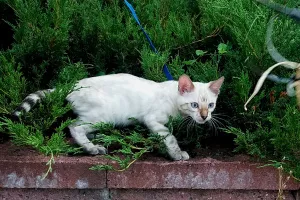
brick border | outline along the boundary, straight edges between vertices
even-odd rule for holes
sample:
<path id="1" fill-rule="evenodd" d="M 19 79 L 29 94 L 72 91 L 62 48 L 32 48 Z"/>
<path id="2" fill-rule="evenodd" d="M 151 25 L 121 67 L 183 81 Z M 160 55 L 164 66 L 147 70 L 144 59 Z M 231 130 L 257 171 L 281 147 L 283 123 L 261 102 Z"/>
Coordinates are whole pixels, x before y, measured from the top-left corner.
<path id="1" fill-rule="evenodd" d="M 34 156 L 0 156 L 0 188 L 40 188 L 63 189 L 164 189 L 199 189 L 212 190 L 216 189 L 237 190 L 278 190 L 278 170 L 272 167 L 257 168 L 263 164 L 246 161 L 239 161 L 242 159 L 238 159 L 231 161 L 221 161 L 209 158 L 194 158 L 188 161 L 178 161 L 174 162 L 160 158 L 150 158 L 145 161 L 138 161 L 132 165 L 129 169 L 123 172 L 101 171 L 93 171 L 88 169 L 95 164 L 105 164 L 109 161 L 100 156 L 90 157 L 91 156 L 71 157 L 67 157 L 61 156 L 55 159 L 55 164 L 52 171 L 43 181 L 41 177 L 46 172 L 47 168 L 46 164 L 49 158 L 40 155 Z M 299 190 L 300 184 L 290 179 L 287 184 L 285 190 Z"/>
<path id="2" fill-rule="evenodd" d="M 64 189 L 84 189 L 88 188 L 91 189 L 106 188 L 106 179 L 107 171 L 93 171 L 88 169 L 95 164 L 105 164 L 108 162 L 102 158 L 90 157 L 61 157 L 55 158 L 55 163 L 53 166 L 53 171 L 44 179 L 42 179 L 43 175 L 48 169 L 47 163 L 50 157 L 39 156 L 27 157 L 11 157 L 8 156 L 4 157 L 0 157 L 0 188 L 41 188 Z"/>
<path id="3" fill-rule="evenodd" d="M 168 162 L 164 161 L 154 162 L 147 161 L 135 163 L 131 168 L 121 173 L 109 171 L 107 175 L 108 183 L 108 188 L 137 189 L 170 189 L 174 188 L 181 189 L 215 189 L 238 190 L 278 190 L 278 169 L 271 167 L 267 167 L 257 168 L 263 165 L 258 163 L 237 161 L 224 162 L 209 158 L 203 159 L 193 159 L 189 161 Z M 300 183 L 296 183 L 291 178 L 287 183 L 285 190 L 298 190 L 300 187 Z"/>

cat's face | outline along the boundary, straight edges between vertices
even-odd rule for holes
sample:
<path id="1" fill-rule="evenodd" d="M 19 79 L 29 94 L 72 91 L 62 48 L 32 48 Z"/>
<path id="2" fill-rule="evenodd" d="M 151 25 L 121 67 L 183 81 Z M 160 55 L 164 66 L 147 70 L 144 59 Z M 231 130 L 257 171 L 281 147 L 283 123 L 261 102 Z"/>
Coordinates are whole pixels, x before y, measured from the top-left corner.
<path id="1" fill-rule="evenodd" d="M 210 120 L 212 116 L 212 113 L 216 107 L 216 103 L 219 92 L 222 84 L 224 80 L 224 77 L 219 78 L 218 80 L 207 83 L 201 83 L 197 82 L 193 83 L 188 76 L 184 75 L 179 78 L 178 84 L 178 88 L 180 95 L 178 99 L 178 104 L 181 114 L 192 117 L 196 122 L 202 124 Z"/>

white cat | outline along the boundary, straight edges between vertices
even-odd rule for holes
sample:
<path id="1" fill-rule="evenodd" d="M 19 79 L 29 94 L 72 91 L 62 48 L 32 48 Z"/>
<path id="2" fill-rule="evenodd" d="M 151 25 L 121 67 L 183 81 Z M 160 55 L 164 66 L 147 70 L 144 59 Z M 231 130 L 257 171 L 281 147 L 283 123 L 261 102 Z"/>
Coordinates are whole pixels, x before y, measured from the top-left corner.
<path id="1" fill-rule="evenodd" d="M 91 154 L 105 154 L 106 150 L 103 146 L 95 145 L 87 138 L 87 134 L 93 132 L 92 124 L 99 122 L 112 123 L 117 126 L 129 125 L 133 121 L 128 118 L 134 118 L 143 123 L 153 132 L 165 137 L 164 141 L 169 155 L 173 160 L 185 160 L 189 159 L 188 153 L 181 150 L 175 137 L 169 131 L 165 124 L 167 123 L 170 116 L 176 116 L 180 114 L 184 116 L 191 116 L 197 123 L 202 124 L 211 119 L 211 113 L 215 110 L 216 103 L 220 88 L 224 80 L 224 77 L 208 83 L 192 82 L 187 75 L 182 75 L 178 81 L 168 81 L 159 83 L 127 74 L 115 74 L 81 79 L 75 87 L 80 89 L 72 91 L 67 97 L 67 100 L 72 103 L 73 110 L 78 116 L 78 120 L 73 124 L 69 126 L 70 131 L 72 136 L 79 145 L 83 147 L 85 151 Z M 22 110 L 28 112 L 34 105 L 44 97 L 46 93 L 54 91 L 54 89 L 48 89 L 35 92 L 26 97 L 22 103 L 13 113 L 15 116 L 19 116 Z"/>

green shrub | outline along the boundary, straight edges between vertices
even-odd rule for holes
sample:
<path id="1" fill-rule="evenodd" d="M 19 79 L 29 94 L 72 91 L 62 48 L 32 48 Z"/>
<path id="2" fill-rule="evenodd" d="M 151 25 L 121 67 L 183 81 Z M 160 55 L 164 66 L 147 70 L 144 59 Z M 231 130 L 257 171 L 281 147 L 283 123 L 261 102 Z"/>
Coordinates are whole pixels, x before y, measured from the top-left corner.
<path id="1" fill-rule="evenodd" d="M 294 107 L 288 106 L 285 107 L 285 112 L 281 112 L 282 108 L 281 102 L 274 105 L 274 110 L 278 109 L 278 112 L 272 112 L 263 123 L 258 121 L 256 124 L 257 129 L 252 132 L 248 131 L 244 132 L 237 128 L 232 127 L 227 130 L 228 134 L 229 133 L 235 134 L 237 136 L 235 141 L 238 146 L 235 151 L 242 152 L 246 152 L 254 156 L 257 156 L 264 159 L 281 161 L 283 158 L 284 162 L 284 166 L 286 171 L 293 171 L 294 176 L 298 177 L 300 176 L 299 159 L 300 159 L 299 155 L 300 149 L 299 130 L 300 126 L 299 124 L 300 114 L 299 110 Z M 287 101 L 286 100 L 277 100 L 279 101 Z"/>
<path id="2" fill-rule="evenodd" d="M 0 75 L 1 73 L 0 80 L 0 113 L 9 114 L 22 100 L 22 95 L 24 94 L 26 87 L 26 81 L 24 77 L 22 76 L 21 67 L 20 65 L 16 64 L 14 59 L 7 56 L 1 53 L 0 56 Z"/>
<path id="3" fill-rule="evenodd" d="M 30 86 L 32 90 L 38 87 L 46 87 L 54 75 L 55 76 L 62 68 L 64 63 L 67 59 L 66 53 L 68 49 L 71 16 L 73 8 L 72 1 L 47 1 L 47 3 L 37 0 L 22 1 L 20 0 L 14 0 L 7 3 L 13 8 L 18 19 L 18 25 L 13 25 L 14 33 L 14 43 L 11 51 L 16 61 L 22 65 L 22 71 L 27 79 L 31 82 Z"/>

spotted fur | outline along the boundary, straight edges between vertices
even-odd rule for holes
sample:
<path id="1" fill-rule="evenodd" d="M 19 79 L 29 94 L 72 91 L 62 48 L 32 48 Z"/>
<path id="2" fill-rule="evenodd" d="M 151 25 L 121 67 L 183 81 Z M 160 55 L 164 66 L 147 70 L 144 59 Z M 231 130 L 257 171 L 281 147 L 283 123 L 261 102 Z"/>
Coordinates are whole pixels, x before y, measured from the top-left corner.
<path id="1" fill-rule="evenodd" d="M 12 113 L 12 115 L 19 117 L 22 113 L 23 112 L 29 112 L 37 103 L 41 101 L 41 99 L 45 98 L 45 94 L 53 92 L 56 89 L 48 89 L 46 90 L 42 90 L 29 94 L 22 102 Z"/>
<path id="2" fill-rule="evenodd" d="M 106 153 L 106 149 L 100 145 L 95 145 L 88 139 L 87 135 L 94 131 L 93 124 L 100 122 L 111 123 L 117 126 L 119 125 L 124 126 L 131 124 L 133 121 L 129 118 L 134 118 L 140 122 L 145 124 L 151 131 L 165 137 L 164 142 L 170 157 L 174 160 L 185 160 L 189 159 L 188 153 L 181 150 L 175 137 L 169 131 L 165 125 L 168 121 L 170 116 L 176 116 L 180 114 L 184 116 L 189 116 L 199 124 L 203 124 L 211 119 L 211 114 L 214 110 L 216 106 L 208 107 L 209 103 L 216 104 L 219 91 L 224 79 L 223 77 L 217 80 L 208 83 L 192 82 L 188 76 L 184 75 L 179 78 L 179 81 L 168 81 L 159 83 L 127 74 L 116 74 L 112 75 L 93 77 L 80 80 L 76 86 L 74 91 L 67 96 L 66 100 L 72 104 L 74 113 L 77 115 L 77 121 L 69 126 L 70 133 L 77 143 L 86 151 L 91 154 L 102 154 Z M 19 107 L 12 113 L 18 117 L 23 111 L 27 112 L 47 94 L 55 90 L 52 89 L 48 90 L 44 90 L 33 93 L 26 97 Z"/>

